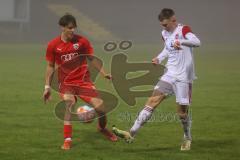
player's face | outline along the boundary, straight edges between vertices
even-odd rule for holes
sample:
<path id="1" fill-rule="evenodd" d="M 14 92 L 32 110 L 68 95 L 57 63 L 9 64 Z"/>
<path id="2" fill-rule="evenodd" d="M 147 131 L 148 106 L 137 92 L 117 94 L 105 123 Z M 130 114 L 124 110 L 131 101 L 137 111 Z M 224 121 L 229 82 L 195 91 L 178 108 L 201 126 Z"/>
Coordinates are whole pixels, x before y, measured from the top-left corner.
<path id="1" fill-rule="evenodd" d="M 70 24 L 66 25 L 68 26 L 62 27 L 62 32 L 67 39 L 70 40 L 72 39 L 76 28 L 76 26 L 74 26 L 71 22 Z"/>
<path id="2" fill-rule="evenodd" d="M 170 17 L 172 18 L 166 19 L 165 19 L 162 21 L 160 23 L 163 28 L 164 29 L 168 31 L 173 31 L 175 29 L 176 25 L 176 17 L 174 16 Z"/>

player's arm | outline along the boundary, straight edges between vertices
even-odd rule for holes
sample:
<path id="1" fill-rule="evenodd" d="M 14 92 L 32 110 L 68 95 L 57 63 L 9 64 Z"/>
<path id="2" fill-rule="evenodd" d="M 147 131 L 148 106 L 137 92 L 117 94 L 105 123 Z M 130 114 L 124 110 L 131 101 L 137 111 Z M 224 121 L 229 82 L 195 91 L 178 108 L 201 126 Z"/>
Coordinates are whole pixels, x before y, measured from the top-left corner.
<path id="1" fill-rule="evenodd" d="M 45 86 L 49 86 L 49 88 L 52 80 L 55 67 L 55 66 L 53 62 L 48 62 L 46 69 L 45 80 Z"/>
<path id="2" fill-rule="evenodd" d="M 89 61 L 90 61 L 93 66 L 94 67 L 95 67 L 104 78 L 109 79 L 110 79 L 111 81 L 112 77 L 111 75 L 106 73 L 103 67 L 102 61 L 101 61 L 97 58 L 93 56 L 93 48 L 90 42 L 86 39 L 82 42 L 84 42 L 85 48 L 85 53 L 90 56 L 87 56 Z"/>
<path id="3" fill-rule="evenodd" d="M 45 84 L 43 96 L 43 99 L 45 103 L 50 100 L 51 94 L 51 84 L 53 77 L 55 66 L 55 61 L 54 50 L 54 46 L 52 44 L 48 44 L 47 50 L 46 53 L 46 57 L 47 63 L 45 75 Z"/>
<path id="4" fill-rule="evenodd" d="M 184 26 L 182 29 L 182 34 L 184 38 L 185 39 L 177 40 L 175 41 L 173 46 L 174 46 L 175 49 L 181 49 L 181 44 L 182 46 L 193 47 L 198 47 L 202 44 L 201 43 L 198 37 L 194 34 L 189 26 Z"/>
<path id="5" fill-rule="evenodd" d="M 162 51 L 162 52 L 159 53 L 158 56 L 152 59 L 152 63 L 156 65 L 156 64 L 160 64 L 163 60 L 167 58 L 169 53 L 167 49 L 166 48 L 165 46 L 163 50 Z"/>
<path id="6" fill-rule="evenodd" d="M 89 56 L 88 58 L 93 66 L 95 67 L 104 78 L 109 79 L 111 80 L 112 78 L 113 77 L 109 74 L 107 74 L 103 67 L 102 62 L 100 60 L 93 56 Z"/>
<path id="7" fill-rule="evenodd" d="M 185 35 L 185 39 L 181 40 L 179 40 L 180 44 L 181 45 L 191 47 L 198 47 L 202 44 L 201 43 L 198 37 L 194 34 L 190 32 Z"/>
<path id="8" fill-rule="evenodd" d="M 45 85 L 44 89 L 43 98 L 45 103 L 50 100 L 51 94 L 51 84 L 53 76 L 54 70 L 55 66 L 54 68 L 54 63 L 52 62 L 48 62 L 46 69 L 45 78 Z"/>

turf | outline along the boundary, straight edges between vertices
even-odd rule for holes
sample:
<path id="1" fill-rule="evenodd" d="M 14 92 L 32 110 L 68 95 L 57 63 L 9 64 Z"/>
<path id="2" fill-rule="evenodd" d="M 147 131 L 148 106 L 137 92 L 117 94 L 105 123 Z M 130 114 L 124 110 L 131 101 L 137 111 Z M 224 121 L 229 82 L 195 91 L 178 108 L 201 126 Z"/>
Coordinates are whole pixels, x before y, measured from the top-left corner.
<path id="1" fill-rule="evenodd" d="M 174 98 L 170 98 L 161 104 L 157 111 L 156 118 L 144 126 L 136 137 L 136 141 L 132 144 L 126 144 L 121 140 L 116 143 L 112 143 L 108 141 L 96 131 L 96 121 L 91 124 L 83 124 L 78 122 L 74 122 L 74 131 L 73 146 L 72 150 L 66 152 L 59 149 L 62 142 L 62 122 L 56 118 L 53 112 L 54 106 L 59 100 L 56 92 L 51 103 L 44 105 L 41 98 L 43 90 L 44 82 L 45 63 L 44 56 L 44 46 L 40 45 L 0 45 L 0 71 L 1 75 L 0 82 L 1 86 L 0 93 L 1 104 L 0 111 L 0 160 L 38 160 L 42 159 L 61 160 L 89 159 L 93 160 L 114 159 L 121 159 L 126 160 L 133 159 L 137 159 L 188 160 L 192 159 L 197 160 L 223 160 L 228 159 L 235 160 L 239 159 L 239 146 L 240 120 L 239 116 L 240 110 L 240 65 L 239 61 L 240 57 L 240 50 L 238 46 L 204 46 L 196 50 L 195 54 L 195 58 L 198 80 L 194 83 L 193 102 L 191 111 L 193 119 L 193 139 L 192 150 L 188 152 L 182 152 L 179 150 L 182 137 L 182 131 L 179 122 L 170 118 L 175 115 L 175 107 Z M 123 129 L 128 129 L 131 125 L 137 112 L 143 107 L 146 98 L 139 98 L 136 107 L 130 107 L 119 98 L 119 106 L 108 116 L 109 126 L 114 124 Z M 130 61 L 149 61 L 159 51 L 159 47 L 154 45 L 135 45 L 131 50 L 126 51 Z M 100 46 L 96 48 L 97 56 L 103 57 L 106 68 L 109 68 L 111 56 L 115 53 L 104 53 Z M 97 87 L 104 90 L 109 90 L 116 95 L 113 86 L 105 80 L 98 78 Z"/>

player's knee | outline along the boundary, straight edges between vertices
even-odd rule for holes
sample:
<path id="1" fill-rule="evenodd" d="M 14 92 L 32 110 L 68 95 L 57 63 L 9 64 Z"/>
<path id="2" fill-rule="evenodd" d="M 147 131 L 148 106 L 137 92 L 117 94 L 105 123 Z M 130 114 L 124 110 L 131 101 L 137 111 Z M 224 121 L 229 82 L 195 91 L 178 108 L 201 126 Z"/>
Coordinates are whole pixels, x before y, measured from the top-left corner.
<path id="1" fill-rule="evenodd" d="M 187 112 L 179 111 L 177 113 L 180 119 L 185 119 L 187 116 L 188 115 Z"/>
<path id="2" fill-rule="evenodd" d="M 97 100 L 94 100 L 93 106 L 97 112 L 104 112 L 103 101 L 104 100 L 99 99 L 95 99 Z"/>
<path id="3" fill-rule="evenodd" d="M 72 124 L 70 120 L 64 120 L 64 125 L 71 125 Z"/>
<path id="4" fill-rule="evenodd" d="M 67 106 L 71 106 L 75 104 L 76 103 L 76 99 L 75 99 L 74 95 L 66 94 L 63 95 L 63 100 L 65 101 Z"/>
<path id="5" fill-rule="evenodd" d="M 186 105 L 179 105 L 178 103 L 178 106 L 177 113 L 179 117 L 184 119 L 185 118 L 188 116 L 188 106 Z"/>

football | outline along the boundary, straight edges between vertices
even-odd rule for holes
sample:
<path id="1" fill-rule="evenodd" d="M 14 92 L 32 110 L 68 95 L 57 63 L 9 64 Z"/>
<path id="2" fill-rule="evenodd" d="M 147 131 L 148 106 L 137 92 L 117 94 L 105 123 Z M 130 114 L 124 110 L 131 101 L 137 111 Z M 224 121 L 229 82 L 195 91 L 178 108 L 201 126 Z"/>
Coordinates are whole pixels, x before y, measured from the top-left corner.
<path id="1" fill-rule="evenodd" d="M 93 121 L 96 115 L 95 109 L 87 105 L 82 105 L 84 106 L 79 106 L 77 109 L 77 115 L 78 117 L 80 122 L 89 123 Z"/>

